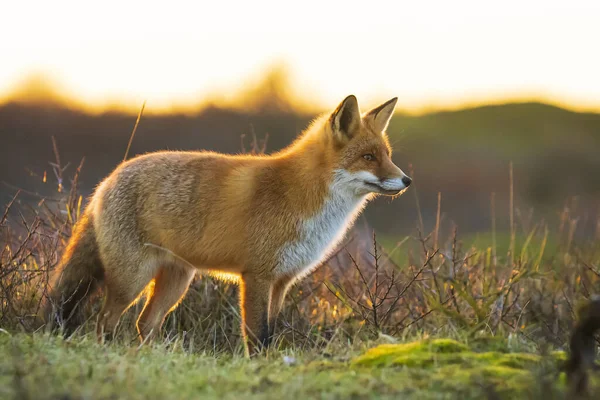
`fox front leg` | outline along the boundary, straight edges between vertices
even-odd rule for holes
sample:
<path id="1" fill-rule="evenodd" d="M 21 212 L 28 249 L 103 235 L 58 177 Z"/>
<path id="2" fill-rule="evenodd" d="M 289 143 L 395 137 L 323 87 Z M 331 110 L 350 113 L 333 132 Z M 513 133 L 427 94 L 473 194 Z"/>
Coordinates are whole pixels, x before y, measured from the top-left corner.
<path id="1" fill-rule="evenodd" d="M 282 308 L 286 294 L 293 281 L 294 277 L 286 275 L 281 277 L 274 282 L 271 288 L 271 294 L 269 308 L 269 316 L 268 320 L 270 340 L 273 340 L 275 327 L 276 325 L 278 315 Z"/>
<path id="2" fill-rule="evenodd" d="M 269 345 L 270 340 L 268 314 L 269 309 L 270 285 L 270 281 L 254 274 L 243 274 L 240 287 L 240 305 L 242 321 L 242 334 L 244 339 L 246 355 L 253 356 L 258 354 Z"/>

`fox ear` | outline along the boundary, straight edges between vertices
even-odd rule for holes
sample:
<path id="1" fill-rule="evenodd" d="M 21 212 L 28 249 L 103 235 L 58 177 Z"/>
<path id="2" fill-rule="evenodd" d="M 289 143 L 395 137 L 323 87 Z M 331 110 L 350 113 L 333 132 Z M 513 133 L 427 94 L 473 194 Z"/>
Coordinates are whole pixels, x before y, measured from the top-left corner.
<path id="1" fill-rule="evenodd" d="M 356 97 L 354 95 L 350 95 L 343 100 L 332 114 L 330 118 L 331 126 L 335 137 L 343 142 L 344 141 L 352 137 L 357 131 L 361 123 L 360 111 Z"/>
<path id="2" fill-rule="evenodd" d="M 375 130 L 379 132 L 383 132 L 385 131 L 394 112 L 395 108 L 398 98 L 394 97 L 381 105 L 373 109 L 364 115 L 364 119 L 368 119 Z"/>

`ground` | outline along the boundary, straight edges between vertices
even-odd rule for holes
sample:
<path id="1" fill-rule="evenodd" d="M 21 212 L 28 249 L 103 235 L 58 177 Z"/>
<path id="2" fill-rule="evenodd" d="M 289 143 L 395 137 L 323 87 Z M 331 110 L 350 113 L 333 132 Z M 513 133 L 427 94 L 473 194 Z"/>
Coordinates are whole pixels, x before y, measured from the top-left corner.
<path id="1" fill-rule="evenodd" d="M 180 341 L 138 348 L 137 344 L 98 345 L 88 336 L 67 340 L 43 334 L 10 334 L 0 331 L 0 399 L 170 399 L 197 398 L 207 399 L 368 398 L 440 399 L 445 398 L 535 398 L 544 396 L 544 390 L 556 392 L 564 390 L 564 374 L 557 373 L 557 367 L 565 356 L 563 352 L 553 352 L 545 356 L 524 352 L 511 352 L 506 341 L 490 339 L 472 341 L 468 344 L 449 339 L 425 339 L 392 344 L 381 344 L 349 351 L 345 356 L 332 356 L 323 352 L 297 353 L 290 351 L 276 351 L 251 360 L 229 355 L 216 357 L 197 351 L 183 351 Z"/>

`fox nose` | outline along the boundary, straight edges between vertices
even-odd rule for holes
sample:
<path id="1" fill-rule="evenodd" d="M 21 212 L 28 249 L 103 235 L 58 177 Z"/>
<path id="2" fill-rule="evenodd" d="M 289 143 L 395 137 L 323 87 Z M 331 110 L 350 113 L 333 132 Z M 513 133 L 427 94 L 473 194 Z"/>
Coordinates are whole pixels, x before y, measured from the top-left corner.
<path id="1" fill-rule="evenodd" d="M 412 179 L 410 177 L 406 176 L 405 175 L 402 179 L 402 183 L 407 187 L 412 183 Z"/>

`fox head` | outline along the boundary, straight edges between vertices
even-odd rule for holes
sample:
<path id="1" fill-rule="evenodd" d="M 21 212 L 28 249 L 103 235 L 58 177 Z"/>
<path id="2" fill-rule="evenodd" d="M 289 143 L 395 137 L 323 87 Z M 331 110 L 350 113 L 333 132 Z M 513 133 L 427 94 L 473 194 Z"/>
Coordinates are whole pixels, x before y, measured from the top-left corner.
<path id="1" fill-rule="evenodd" d="M 397 166 L 391 161 L 391 148 L 385 131 L 392 116 L 397 102 L 397 97 L 392 99 L 366 113 L 361 115 L 356 97 L 351 95 L 344 99 L 328 119 L 329 133 L 333 138 L 333 145 L 336 149 L 337 159 L 336 182 L 358 195 L 379 194 L 392 196 L 400 194 L 411 184 L 412 180 Z"/>

